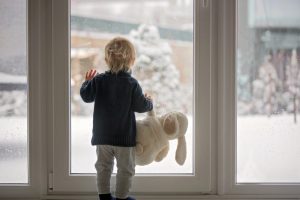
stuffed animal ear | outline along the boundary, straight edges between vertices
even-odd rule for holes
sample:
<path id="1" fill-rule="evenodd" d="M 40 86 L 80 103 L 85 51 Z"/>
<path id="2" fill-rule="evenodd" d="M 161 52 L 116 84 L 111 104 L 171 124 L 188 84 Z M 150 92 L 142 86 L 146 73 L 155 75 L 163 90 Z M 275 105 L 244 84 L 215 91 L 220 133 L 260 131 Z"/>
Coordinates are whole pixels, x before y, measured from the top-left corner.
<path id="1" fill-rule="evenodd" d="M 167 136 L 171 137 L 168 139 L 175 139 L 176 135 L 177 136 L 179 128 L 179 124 L 176 116 L 175 116 L 171 114 L 168 115 L 164 118 L 163 123 L 162 125 L 164 130 L 167 135 Z"/>
<path id="2" fill-rule="evenodd" d="M 179 165 L 183 165 L 186 159 L 186 141 L 184 136 L 178 138 L 178 142 L 177 146 L 175 159 L 176 161 Z"/>

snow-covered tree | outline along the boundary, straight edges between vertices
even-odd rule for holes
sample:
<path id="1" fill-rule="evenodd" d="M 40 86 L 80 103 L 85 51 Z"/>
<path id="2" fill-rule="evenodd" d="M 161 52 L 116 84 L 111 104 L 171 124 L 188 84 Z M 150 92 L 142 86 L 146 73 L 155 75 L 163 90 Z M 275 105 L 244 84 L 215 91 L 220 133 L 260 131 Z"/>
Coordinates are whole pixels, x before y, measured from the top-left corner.
<path id="1" fill-rule="evenodd" d="M 187 93 L 183 94 L 179 79 L 181 78 L 178 70 L 171 60 L 172 50 L 167 41 L 161 39 L 157 27 L 150 25 L 140 25 L 137 30 L 132 30 L 130 33 L 130 37 L 136 49 L 137 55 L 135 65 L 133 68 L 133 75 L 139 80 L 144 92 L 148 93 L 153 96 L 155 101 L 154 105 L 157 113 L 163 113 L 168 111 L 177 110 L 182 111 L 183 102 L 188 95 Z"/>
<path id="2" fill-rule="evenodd" d="M 297 57 L 297 51 L 294 49 L 292 52 L 290 64 L 287 66 L 286 71 L 286 75 L 287 81 L 286 79 L 286 84 L 288 88 L 288 93 L 289 91 L 291 98 L 292 96 L 292 103 L 288 104 L 288 109 L 293 111 L 294 117 L 294 121 L 296 124 L 297 120 L 297 114 L 299 105 L 300 89 L 300 66 Z"/>
<path id="3" fill-rule="evenodd" d="M 267 56 L 264 63 L 260 66 L 259 70 L 258 79 L 256 79 L 253 83 L 253 94 L 254 98 L 253 100 L 255 109 L 258 113 L 267 114 L 268 114 L 269 117 L 272 113 L 277 111 L 277 86 L 279 81 L 278 80 L 277 72 L 275 68 L 270 62 L 270 58 L 271 57 Z"/>

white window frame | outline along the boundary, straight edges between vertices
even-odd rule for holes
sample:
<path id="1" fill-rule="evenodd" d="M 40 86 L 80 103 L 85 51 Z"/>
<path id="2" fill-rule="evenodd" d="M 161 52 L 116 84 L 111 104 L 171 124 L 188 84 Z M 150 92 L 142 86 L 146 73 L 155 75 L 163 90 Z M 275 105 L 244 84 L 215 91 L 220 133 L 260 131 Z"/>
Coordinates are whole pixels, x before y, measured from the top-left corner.
<path id="1" fill-rule="evenodd" d="M 41 174 L 46 164 L 41 162 L 41 157 L 45 154 L 46 150 L 41 152 L 42 145 L 44 145 L 42 132 L 44 131 L 42 125 L 45 120 L 45 115 L 43 114 L 45 110 L 41 103 L 44 98 L 43 94 L 45 94 L 44 88 L 45 84 L 44 82 L 46 74 L 43 73 L 42 67 L 44 63 L 41 59 L 41 48 L 44 43 L 40 41 L 40 37 L 42 37 L 43 31 L 41 28 L 43 21 L 44 14 L 39 13 L 42 5 L 44 4 L 37 0 L 27 0 L 27 34 L 27 82 L 28 86 L 27 93 L 27 107 L 28 111 L 27 118 L 27 139 L 28 179 L 28 183 L 4 184 L 6 183 L 0 184 L 0 198 L 3 199 L 10 197 L 18 198 L 22 199 L 27 198 L 31 198 L 39 196 L 43 190 L 44 182 L 41 182 L 43 176 Z M 11 173 L 15 173 L 12 170 Z"/>
<path id="2" fill-rule="evenodd" d="M 220 175 L 218 178 L 219 185 L 218 190 L 218 194 L 229 195 L 271 195 L 279 197 L 281 194 L 283 197 L 294 198 L 299 198 L 300 192 L 300 183 L 296 184 L 290 183 L 239 183 L 236 182 L 236 132 L 236 105 L 235 82 L 235 69 L 236 47 L 236 17 L 237 9 L 236 11 L 237 0 L 227 0 L 225 1 L 221 1 L 219 13 L 220 13 L 219 24 L 219 30 L 218 43 L 219 47 L 218 58 L 218 81 L 219 79 L 218 88 L 218 128 L 219 132 L 218 133 L 218 157 L 220 165 L 218 167 L 218 171 Z"/>
<path id="3" fill-rule="evenodd" d="M 170 175 L 156 176 L 147 175 L 149 176 L 136 175 L 134 179 L 132 190 L 136 193 L 174 193 L 192 193 L 197 194 L 208 193 L 212 193 L 213 171 L 213 144 L 212 142 L 214 127 L 213 121 L 215 108 L 213 106 L 214 84 L 212 72 L 214 71 L 211 58 L 210 60 L 212 49 L 212 8 L 211 1 L 201 1 L 195 0 L 195 9 L 194 47 L 195 77 L 194 85 L 195 105 L 194 123 L 195 137 L 195 152 L 194 167 L 195 171 L 194 175 L 184 175 L 174 176 Z M 49 170 L 50 179 L 53 179 L 50 192 L 52 194 L 64 192 L 96 192 L 96 180 L 94 175 L 69 175 L 70 140 L 69 115 L 69 58 L 70 46 L 69 42 L 70 38 L 69 27 L 69 7 L 68 0 L 62 0 L 60 1 L 52 1 L 52 58 L 52 89 L 53 111 L 52 109 L 53 143 L 50 152 L 53 152 L 53 162 Z M 200 41 L 200 38 L 207 38 L 206 40 Z M 113 176 L 112 185 L 115 181 Z M 202 116 L 200 113 L 206 113 Z"/>
<path id="4" fill-rule="evenodd" d="M 142 181 L 138 181 L 145 187 L 149 187 L 149 191 L 139 190 L 137 197 L 145 197 L 145 199 L 174 199 L 289 199 L 300 199 L 300 184 L 236 184 L 235 177 L 235 112 L 235 68 L 235 40 L 236 0 L 195 0 L 198 11 L 195 14 L 195 67 L 195 71 L 201 79 L 195 79 L 196 88 L 195 93 L 196 101 L 199 105 L 195 111 L 195 119 L 200 122 L 196 124 L 195 130 L 200 130 L 196 136 L 196 140 L 201 139 L 195 150 L 199 153 L 195 160 L 195 165 L 201 167 L 196 169 L 196 177 L 189 183 L 182 182 L 180 177 L 181 186 L 173 186 L 173 180 L 169 177 L 165 180 L 149 179 L 148 185 Z M 61 166 L 64 170 L 66 163 L 64 152 L 69 152 L 69 147 L 63 145 L 60 134 L 66 142 L 68 130 L 66 117 L 63 113 L 67 113 L 65 100 L 68 96 L 68 80 L 64 78 L 68 72 L 66 67 L 69 63 L 68 56 L 69 49 L 68 36 L 60 33 L 68 31 L 68 25 L 58 22 L 68 18 L 64 11 L 68 8 L 67 0 L 58 1 L 54 0 L 41 1 L 37 0 L 28 0 L 28 73 L 29 93 L 28 100 L 29 112 L 28 116 L 29 174 L 29 184 L 0 184 L 0 199 L 10 198 L 21 199 L 27 198 L 36 199 L 95 199 L 95 190 L 88 192 L 82 192 L 77 190 L 79 186 L 89 185 L 93 176 L 86 179 L 79 179 L 58 171 Z M 172 185 L 164 191 L 156 189 L 153 185 L 166 186 L 165 184 Z M 199 159 L 205 159 L 205 164 L 201 163 Z M 77 182 L 66 187 L 72 181 Z M 73 194 L 80 194 L 78 197 Z M 199 30 L 200 25 L 203 30 Z M 63 70 L 62 75 L 59 70 Z"/>

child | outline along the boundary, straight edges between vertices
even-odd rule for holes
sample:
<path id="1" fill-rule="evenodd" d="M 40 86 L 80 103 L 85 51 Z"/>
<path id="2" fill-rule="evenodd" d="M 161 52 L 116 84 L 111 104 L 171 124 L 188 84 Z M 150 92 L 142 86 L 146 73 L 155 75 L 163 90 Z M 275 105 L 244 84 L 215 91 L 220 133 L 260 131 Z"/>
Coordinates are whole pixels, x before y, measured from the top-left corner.
<path id="1" fill-rule="evenodd" d="M 136 135 L 136 122 L 134 112 L 144 112 L 151 111 L 153 107 L 151 97 L 146 94 L 144 96 L 140 86 L 136 79 L 132 77 L 129 71 L 135 60 L 135 50 L 133 46 L 127 39 L 118 37 L 110 41 L 105 48 L 105 60 L 110 70 L 98 75 L 95 70 L 89 70 L 86 74 L 86 79 L 80 90 L 80 94 L 84 102 L 94 102 L 92 145 L 97 145 L 97 162 L 94 164 L 97 171 L 97 183 L 99 196 L 100 200 L 109 200 L 114 199 L 111 194 L 110 189 L 110 180 L 114 164 L 114 157 L 117 162 L 116 189 L 115 194 L 117 200 L 120 199 L 134 200 L 134 198 L 128 196 L 129 190 L 131 186 L 132 178 L 135 173 L 135 155 Z"/>

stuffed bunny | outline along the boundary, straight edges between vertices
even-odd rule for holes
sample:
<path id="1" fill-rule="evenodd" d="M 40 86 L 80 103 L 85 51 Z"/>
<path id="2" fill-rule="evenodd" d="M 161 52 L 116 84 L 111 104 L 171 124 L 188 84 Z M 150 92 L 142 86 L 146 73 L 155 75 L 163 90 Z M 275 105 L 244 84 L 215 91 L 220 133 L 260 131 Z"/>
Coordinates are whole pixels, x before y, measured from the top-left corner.
<path id="1" fill-rule="evenodd" d="M 188 121 L 187 117 L 183 114 L 179 112 L 171 112 L 159 117 L 156 116 L 154 111 L 149 111 L 145 119 L 137 121 L 137 128 L 136 161 L 136 165 L 147 165 L 154 161 L 158 162 L 167 156 L 169 149 L 169 140 L 178 139 L 175 161 L 180 165 L 183 165 L 185 161 L 186 157 L 186 144 L 185 135 L 188 125 Z"/>

